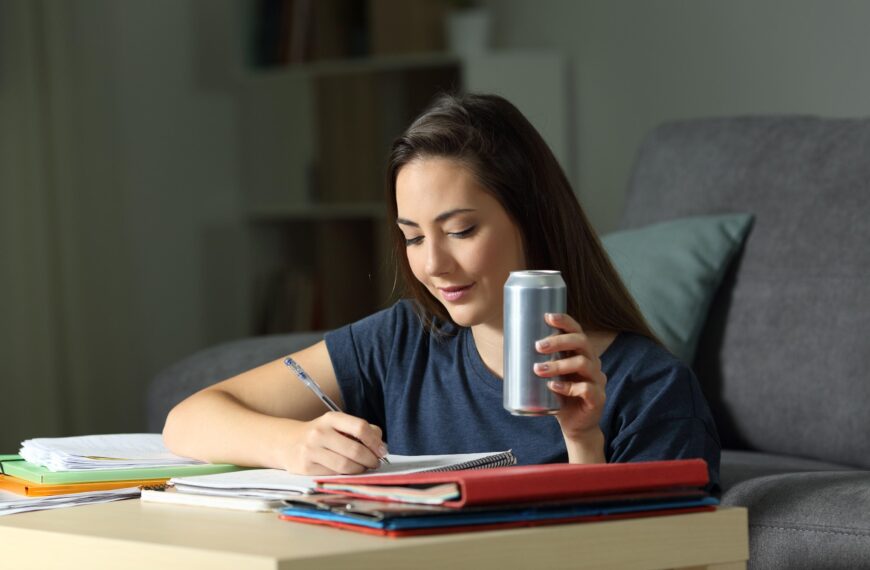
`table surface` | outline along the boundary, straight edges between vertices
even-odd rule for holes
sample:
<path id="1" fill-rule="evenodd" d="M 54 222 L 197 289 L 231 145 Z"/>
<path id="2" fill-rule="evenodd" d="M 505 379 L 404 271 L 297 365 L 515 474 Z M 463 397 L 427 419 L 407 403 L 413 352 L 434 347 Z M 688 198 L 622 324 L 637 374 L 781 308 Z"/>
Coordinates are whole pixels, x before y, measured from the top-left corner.
<path id="1" fill-rule="evenodd" d="M 174 568 L 261 568 L 265 569 L 342 568 L 447 568 L 454 567 L 493 568 L 632 568 L 637 569 L 707 567 L 721 569 L 744 568 L 749 553 L 746 509 L 725 508 L 703 513 L 407 538 L 387 538 L 280 520 L 275 513 L 256 513 L 125 500 L 118 502 L 28 513 L 0 517 L 0 543 L 4 564 L 16 568 L 113 568 L 163 570 Z"/>

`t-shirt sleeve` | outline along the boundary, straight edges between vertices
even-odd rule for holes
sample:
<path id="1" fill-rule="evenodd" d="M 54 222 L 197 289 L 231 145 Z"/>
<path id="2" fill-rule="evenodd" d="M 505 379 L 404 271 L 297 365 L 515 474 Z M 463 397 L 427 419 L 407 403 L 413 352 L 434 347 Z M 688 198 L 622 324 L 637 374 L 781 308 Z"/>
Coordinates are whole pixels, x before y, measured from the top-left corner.
<path id="1" fill-rule="evenodd" d="M 620 419 L 622 427 L 610 442 L 608 460 L 612 462 L 632 462 L 677 459 L 701 458 L 707 462 L 710 479 L 708 490 L 714 493 L 719 493 L 719 474 L 721 447 L 712 417 L 697 380 L 691 370 L 680 362 L 662 368 L 654 367 L 647 371 L 646 378 L 631 382 L 634 388 L 621 396 L 631 400 Z"/>
<path id="2" fill-rule="evenodd" d="M 385 441 L 387 437 L 385 417 L 383 383 L 386 377 L 394 341 L 402 336 L 401 317 L 402 307 L 398 304 L 356 322 L 325 334 L 325 341 L 338 383 L 344 404 L 344 412 L 359 417 L 382 428 Z"/>

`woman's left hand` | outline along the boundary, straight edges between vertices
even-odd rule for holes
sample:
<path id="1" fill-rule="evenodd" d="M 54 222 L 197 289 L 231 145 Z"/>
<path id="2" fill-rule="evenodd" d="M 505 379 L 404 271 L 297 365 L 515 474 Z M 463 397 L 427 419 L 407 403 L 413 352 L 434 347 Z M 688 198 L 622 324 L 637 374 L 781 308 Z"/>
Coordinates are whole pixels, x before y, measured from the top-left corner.
<path id="1" fill-rule="evenodd" d="M 550 389 L 561 396 L 561 409 L 556 416 L 569 449 L 569 457 L 573 448 L 586 448 L 593 446 L 598 449 L 583 449 L 585 456 L 603 454 L 603 436 L 599 427 L 599 423 L 606 399 L 605 390 L 607 379 L 601 368 L 601 363 L 598 355 L 577 321 L 567 314 L 549 313 L 545 316 L 546 323 L 562 332 L 536 342 L 536 350 L 542 354 L 562 353 L 558 359 L 548 362 L 535 364 L 534 372 L 542 378 L 562 377 L 547 383 Z"/>

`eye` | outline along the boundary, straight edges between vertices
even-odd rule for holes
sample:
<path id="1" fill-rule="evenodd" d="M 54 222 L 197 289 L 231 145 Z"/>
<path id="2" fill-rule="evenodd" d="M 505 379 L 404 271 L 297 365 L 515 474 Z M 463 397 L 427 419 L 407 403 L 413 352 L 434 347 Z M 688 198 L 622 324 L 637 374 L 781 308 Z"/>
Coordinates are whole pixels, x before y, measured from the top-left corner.
<path id="1" fill-rule="evenodd" d="M 450 233 L 449 235 L 456 238 L 463 239 L 470 236 L 476 228 L 476 226 L 472 226 L 462 231 Z"/>
<path id="2" fill-rule="evenodd" d="M 418 237 L 411 238 L 407 238 L 405 239 L 405 243 L 406 247 L 410 246 L 417 245 L 421 242 L 423 238 L 422 236 L 418 236 Z"/>

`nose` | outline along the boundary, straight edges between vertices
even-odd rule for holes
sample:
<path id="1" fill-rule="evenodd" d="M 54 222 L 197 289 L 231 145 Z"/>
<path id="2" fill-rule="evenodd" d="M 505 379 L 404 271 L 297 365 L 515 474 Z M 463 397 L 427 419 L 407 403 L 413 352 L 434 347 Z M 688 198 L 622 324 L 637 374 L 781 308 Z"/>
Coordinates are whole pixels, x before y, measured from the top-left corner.
<path id="1" fill-rule="evenodd" d="M 452 257 L 440 240 L 433 239 L 428 241 L 427 246 L 425 270 L 429 276 L 443 275 L 449 272 L 452 261 Z"/>

